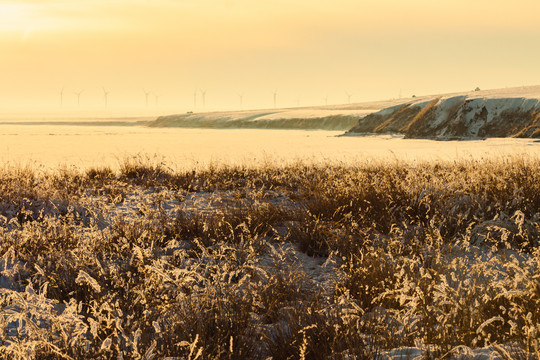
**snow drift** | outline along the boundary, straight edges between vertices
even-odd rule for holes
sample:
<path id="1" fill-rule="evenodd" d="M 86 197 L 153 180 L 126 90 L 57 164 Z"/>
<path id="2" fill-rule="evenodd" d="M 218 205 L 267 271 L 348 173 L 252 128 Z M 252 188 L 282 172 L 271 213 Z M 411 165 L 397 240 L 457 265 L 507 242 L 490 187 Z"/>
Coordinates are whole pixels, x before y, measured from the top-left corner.
<path id="1" fill-rule="evenodd" d="M 540 138 L 540 86 L 495 91 L 475 92 L 427 98 L 393 106 L 368 115 L 359 120 L 346 134 L 351 135 L 365 133 L 392 133 L 403 134 L 407 138 L 426 138 L 443 140 L 460 139 L 472 139 L 494 137 Z"/>

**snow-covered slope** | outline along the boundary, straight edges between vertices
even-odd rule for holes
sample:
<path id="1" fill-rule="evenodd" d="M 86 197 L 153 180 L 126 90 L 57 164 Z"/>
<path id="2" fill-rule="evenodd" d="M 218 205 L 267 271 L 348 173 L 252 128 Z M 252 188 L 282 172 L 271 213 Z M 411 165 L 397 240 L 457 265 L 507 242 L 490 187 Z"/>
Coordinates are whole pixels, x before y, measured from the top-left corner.
<path id="1" fill-rule="evenodd" d="M 366 116 L 346 133 L 350 135 L 362 133 L 396 133 L 403 134 L 409 138 L 462 139 L 494 137 L 509 137 L 540 138 L 540 86 L 484 91 L 428 97 L 413 100 L 403 104 L 392 106 Z"/>
<path id="2" fill-rule="evenodd" d="M 190 113 L 162 116 L 146 124 L 151 127 L 213 128 L 218 129 L 230 128 L 271 129 L 305 129 L 348 130 L 347 135 L 367 133 L 392 134 L 402 134 L 410 138 L 451 139 L 461 139 L 495 137 L 540 137 L 540 86 L 526 87 L 467 92 L 439 95 L 342 105 L 280 109 Z"/>
<path id="3" fill-rule="evenodd" d="M 376 110 L 356 109 L 336 109 L 329 107 L 324 107 L 318 108 L 285 109 L 240 111 L 197 113 L 189 113 L 176 115 L 162 116 L 149 124 L 150 127 L 173 127 L 196 128 L 236 128 L 275 129 L 314 129 L 337 130 L 348 130 L 357 123 L 358 119 Z"/>
<path id="4" fill-rule="evenodd" d="M 225 128 L 278 129 L 313 129 L 336 130 L 348 130 L 357 123 L 359 119 L 373 112 L 392 106 L 405 103 L 409 99 L 392 99 L 388 100 L 376 101 L 339 105 L 316 106 L 308 107 L 254 110 L 203 112 L 197 113 L 187 112 L 189 113 L 162 116 L 153 121 L 149 122 L 148 126 L 153 127 L 214 128 L 218 129 Z"/>

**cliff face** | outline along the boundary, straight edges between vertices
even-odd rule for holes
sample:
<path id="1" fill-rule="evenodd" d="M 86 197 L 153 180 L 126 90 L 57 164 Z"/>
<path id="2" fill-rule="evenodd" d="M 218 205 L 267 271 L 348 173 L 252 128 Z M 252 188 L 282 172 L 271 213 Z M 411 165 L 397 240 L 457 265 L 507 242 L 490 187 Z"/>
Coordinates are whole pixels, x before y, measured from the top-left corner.
<path id="1" fill-rule="evenodd" d="M 540 98 L 512 97 L 478 97 L 463 95 L 418 102 L 413 102 L 389 108 L 370 114 L 359 120 L 358 124 L 349 130 L 346 134 L 371 133 L 393 133 L 402 134 L 409 138 L 425 138 L 445 140 L 456 139 L 470 139 L 492 137 L 509 137 L 540 138 Z"/>

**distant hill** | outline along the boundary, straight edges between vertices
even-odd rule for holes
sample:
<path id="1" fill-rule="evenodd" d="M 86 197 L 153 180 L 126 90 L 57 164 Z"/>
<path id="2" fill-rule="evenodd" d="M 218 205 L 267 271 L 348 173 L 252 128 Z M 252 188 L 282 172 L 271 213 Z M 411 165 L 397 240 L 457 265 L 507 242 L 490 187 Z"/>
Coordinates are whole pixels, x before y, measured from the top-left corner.
<path id="1" fill-rule="evenodd" d="M 147 125 L 153 127 L 209 128 L 218 129 L 296 129 L 311 130 L 318 129 L 346 131 L 356 124 L 359 118 L 375 110 L 353 109 L 335 109 L 331 107 L 314 107 L 310 108 L 282 109 L 238 111 L 190 113 L 162 116 Z"/>
<path id="2" fill-rule="evenodd" d="M 231 129 L 241 128 L 264 129 L 288 129 L 311 130 L 316 129 L 346 131 L 345 135 L 378 134 L 401 134 L 408 138 L 424 138 L 444 140 L 455 139 L 474 139 L 492 137 L 513 137 L 540 138 L 540 86 L 525 87 L 467 92 L 351 104 L 297 108 L 188 113 L 162 116 L 146 124 L 151 127 L 169 127 Z"/>
<path id="3" fill-rule="evenodd" d="M 403 134 L 407 138 L 425 138 L 442 140 L 461 139 L 474 139 L 492 137 L 507 137 L 540 138 L 540 86 L 482 91 L 436 96 L 424 97 L 420 99 L 413 99 L 402 104 L 395 105 L 367 115 L 359 120 L 357 124 L 347 131 L 346 135 L 372 134 Z"/>

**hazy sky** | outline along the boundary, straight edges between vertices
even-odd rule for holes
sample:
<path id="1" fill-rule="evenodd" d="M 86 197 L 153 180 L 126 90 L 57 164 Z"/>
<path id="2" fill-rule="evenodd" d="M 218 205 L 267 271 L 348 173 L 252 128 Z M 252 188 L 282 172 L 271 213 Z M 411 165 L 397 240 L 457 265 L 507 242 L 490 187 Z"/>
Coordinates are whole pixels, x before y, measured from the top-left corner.
<path id="1" fill-rule="evenodd" d="M 0 113 L 21 112 L 65 113 L 86 110 L 90 114 L 152 114 L 203 110 L 201 89 L 206 91 L 205 102 L 206 110 L 239 108 L 242 93 L 243 108 L 273 108 L 273 92 L 277 91 L 277 106 L 321 105 L 346 103 L 348 92 L 353 102 L 418 95 L 468 90 L 478 86 L 483 89 L 540 84 L 540 1 L 536 0 L 341 0 L 128 0 L 0 1 Z M 106 110 L 103 86 L 108 93 Z M 79 106 L 75 94 L 81 91 Z M 148 108 L 144 92 L 148 92 Z M 197 103 L 194 108 L 194 91 Z"/>

